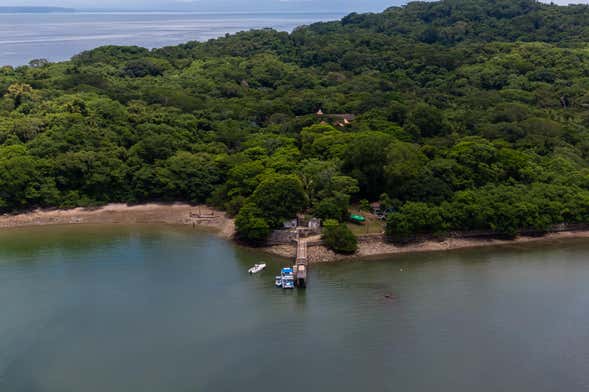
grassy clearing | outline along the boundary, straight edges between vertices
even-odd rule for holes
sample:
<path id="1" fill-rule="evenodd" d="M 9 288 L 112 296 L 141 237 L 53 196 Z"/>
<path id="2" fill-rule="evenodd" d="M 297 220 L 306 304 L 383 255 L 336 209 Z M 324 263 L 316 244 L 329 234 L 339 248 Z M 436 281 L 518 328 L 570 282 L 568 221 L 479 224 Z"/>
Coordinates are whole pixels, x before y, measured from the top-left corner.
<path id="1" fill-rule="evenodd" d="M 347 224 L 351 231 L 356 235 L 374 234 L 378 234 L 384 232 L 385 228 L 385 222 L 380 220 L 372 214 L 367 212 L 353 209 L 350 213 L 364 216 L 366 218 L 366 222 L 363 224 L 356 224 L 349 221 Z"/>

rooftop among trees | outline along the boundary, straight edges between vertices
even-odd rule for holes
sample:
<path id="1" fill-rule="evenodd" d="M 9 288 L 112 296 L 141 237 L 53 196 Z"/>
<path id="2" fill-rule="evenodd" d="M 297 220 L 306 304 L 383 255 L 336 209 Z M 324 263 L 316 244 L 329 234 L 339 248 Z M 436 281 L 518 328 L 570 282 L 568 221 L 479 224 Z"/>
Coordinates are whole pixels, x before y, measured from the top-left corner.
<path id="1" fill-rule="evenodd" d="M 27 67 L 0 68 L 0 211 L 7 212 L 35 207 L 91 205 L 104 203 L 179 200 L 211 203 L 241 216 L 245 225 L 255 228 L 254 240 L 301 209 L 309 209 L 326 219 L 344 220 L 349 203 L 360 199 L 377 200 L 385 193 L 396 209 L 389 222 L 390 234 L 409 236 L 419 232 L 486 229 L 511 236 L 521 228 L 545 229 L 555 223 L 588 222 L 589 202 L 589 7 L 546 4 L 530 0 L 446 0 L 435 2 L 415 2 L 377 14 L 352 14 L 339 21 L 302 26 L 290 34 L 268 30 L 249 31 L 205 42 L 151 50 L 134 47 L 104 47 L 80 54 L 68 62 L 52 64 L 38 60 Z M 354 114 L 353 121 L 339 125 L 321 124 L 320 109 L 326 114 Z M 285 188 L 302 197 L 291 198 L 284 194 Z"/>

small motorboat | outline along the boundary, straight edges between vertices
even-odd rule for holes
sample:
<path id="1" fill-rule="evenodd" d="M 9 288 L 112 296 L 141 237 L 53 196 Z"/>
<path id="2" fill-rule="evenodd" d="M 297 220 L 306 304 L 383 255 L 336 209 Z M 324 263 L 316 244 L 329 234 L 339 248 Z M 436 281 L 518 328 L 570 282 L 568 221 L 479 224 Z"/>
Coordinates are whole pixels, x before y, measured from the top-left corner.
<path id="1" fill-rule="evenodd" d="M 251 274 L 254 274 L 259 272 L 266 268 L 266 264 L 255 264 L 254 266 L 249 269 L 248 268 L 248 272 Z"/>
<path id="2" fill-rule="evenodd" d="M 284 276 L 282 280 L 282 288 L 285 289 L 294 289 L 295 285 L 295 284 L 293 276 Z"/>
<path id="3" fill-rule="evenodd" d="M 281 271 L 281 287 L 284 289 L 294 289 L 295 284 L 294 283 L 294 279 L 293 270 L 294 269 L 286 267 L 288 268 L 283 268 Z"/>
<path id="4" fill-rule="evenodd" d="M 351 222 L 352 222 L 356 224 L 363 224 L 366 222 L 366 218 L 364 216 L 355 214 L 351 214 L 349 218 Z"/>
<path id="5" fill-rule="evenodd" d="M 282 276 L 276 276 L 275 279 L 275 286 L 279 288 L 282 287 Z"/>

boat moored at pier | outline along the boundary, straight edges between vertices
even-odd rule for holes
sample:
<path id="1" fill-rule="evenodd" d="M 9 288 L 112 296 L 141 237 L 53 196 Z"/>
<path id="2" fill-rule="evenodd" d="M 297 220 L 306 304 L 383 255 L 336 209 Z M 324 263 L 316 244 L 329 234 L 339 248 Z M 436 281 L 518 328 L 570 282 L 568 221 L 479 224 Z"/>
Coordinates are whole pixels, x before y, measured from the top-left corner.
<path id="1" fill-rule="evenodd" d="M 293 269 L 289 267 L 284 267 L 286 268 L 282 268 L 280 277 L 276 277 L 276 285 L 277 287 L 281 287 L 284 289 L 294 289 L 295 285 L 295 281 L 293 271 Z M 280 286 L 278 283 L 278 278 L 280 278 Z"/>

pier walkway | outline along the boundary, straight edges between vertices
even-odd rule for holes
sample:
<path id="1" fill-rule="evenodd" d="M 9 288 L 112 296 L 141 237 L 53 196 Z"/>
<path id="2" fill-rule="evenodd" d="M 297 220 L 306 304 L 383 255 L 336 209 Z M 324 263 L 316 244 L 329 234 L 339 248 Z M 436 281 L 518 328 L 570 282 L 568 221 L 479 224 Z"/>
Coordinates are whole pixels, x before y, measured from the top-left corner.
<path id="1" fill-rule="evenodd" d="M 308 246 L 306 238 L 301 238 L 299 233 L 297 233 L 297 252 L 296 261 L 293 270 L 294 272 L 296 285 L 301 288 L 305 288 L 308 280 L 307 275 L 308 269 L 307 250 Z"/>

